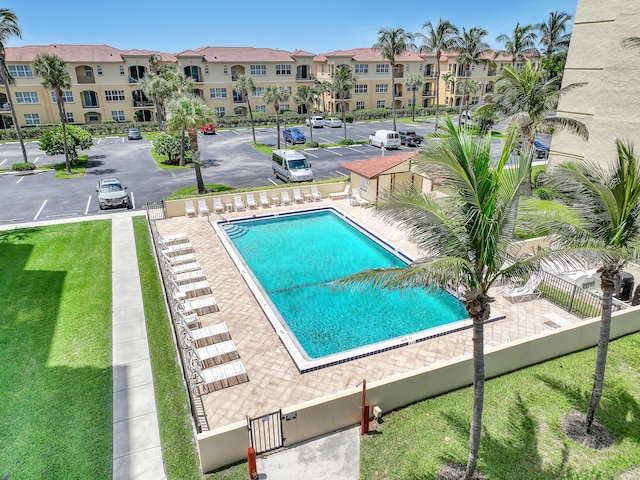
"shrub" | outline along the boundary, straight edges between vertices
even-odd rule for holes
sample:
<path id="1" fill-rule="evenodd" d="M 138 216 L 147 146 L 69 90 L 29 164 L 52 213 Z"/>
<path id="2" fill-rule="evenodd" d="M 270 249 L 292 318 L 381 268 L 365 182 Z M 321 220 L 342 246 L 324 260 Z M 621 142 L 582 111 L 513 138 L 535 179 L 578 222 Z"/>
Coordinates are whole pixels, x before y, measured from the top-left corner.
<path id="1" fill-rule="evenodd" d="M 339 142 L 339 144 L 344 145 L 352 145 L 354 144 L 354 140 L 350 139 L 346 138 L 348 139 L 341 139 Z"/>
<path id="2" fill-rule="evenodd" d="M 348 123 L 353 123 L 355 119 L 355 117 L 353 114 L 349 113 L 348 112 L 345 116 L 345 122 Z"/>
<path id="3" fill-rule="evenodd" d="M 315 142 L 313 142 L 310 141 L 305 143 L 305 147 L 312 148 L 317 148 L 319 145 L 319 143 L 314 141 Z"/>
<path id="4" fill-rule="evenodd" d="M 534 194 L 539 198 L 542 200 L 553 200 L 555 197 L 554 191 L 551 189 L 544 187 L 539 187 L 534 190 Z"/>
<path id="5" fill-rule="evenodd" d="M 170 134 L 166 132 L 159 133 L 153 142 L 153 149 L 160 155 L 167 156 L 167 161 L 165 162 L 172 165 L 176 165 L 179 163 L 181 150 L 181 142 L 180 133 Z M 185 140 L 185 152 L 190 151 L 190 143 Z"/>
<path id="6" fill-rule="evenodd" d="M 28 162 L 26 163 L 16 163 L 12 164 L 12 170 L 17 171 L 28 171 L 33 170 L 37 167 L 34 163 Z"/>

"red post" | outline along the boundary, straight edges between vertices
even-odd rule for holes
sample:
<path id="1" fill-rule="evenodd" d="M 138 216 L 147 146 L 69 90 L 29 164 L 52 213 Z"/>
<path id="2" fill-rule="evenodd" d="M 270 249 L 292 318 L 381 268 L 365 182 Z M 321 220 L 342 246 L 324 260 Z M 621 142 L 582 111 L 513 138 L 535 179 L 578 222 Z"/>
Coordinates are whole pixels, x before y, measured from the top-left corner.
<path id="1" fill-rule="evenodd" d="M 249 476 L 250 480 L 257 480 L 258 478 L 257 466 L 256 453 L 254 447 L 249 447 L 247 452 Z"/>
<path id="2" fill-rule="evenodd" d="M 365 435 L 369 433 L 369 406 L 366 402 L 366 379 L 363 379 L 362 383 L 363 385 L 362 395 L 361 412 L 361 427 L 360 431 L 361 435 Z"/>

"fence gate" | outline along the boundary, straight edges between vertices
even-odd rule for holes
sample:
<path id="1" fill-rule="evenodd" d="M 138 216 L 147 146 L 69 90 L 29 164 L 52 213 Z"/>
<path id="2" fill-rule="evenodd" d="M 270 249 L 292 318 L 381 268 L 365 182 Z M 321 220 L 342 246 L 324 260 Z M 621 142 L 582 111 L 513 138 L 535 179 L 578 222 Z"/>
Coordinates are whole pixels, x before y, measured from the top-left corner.
<path id="1" fill-rule="evenodd" d="M 260 417 L 252 418 L 247 418 L 250 441 L 251 447 L 255 448 L 256 454 L 260 454 L 272 451 L 280 448 L 284 446 L 284 442 L 281 410 Z"/>
<path id="2" fill-rule="evenodd" d="M 147 202 L 145 207 L 147 211 L 148 219 L 151 220 L 161 220 L 166 218 L 163 202 Z"/>

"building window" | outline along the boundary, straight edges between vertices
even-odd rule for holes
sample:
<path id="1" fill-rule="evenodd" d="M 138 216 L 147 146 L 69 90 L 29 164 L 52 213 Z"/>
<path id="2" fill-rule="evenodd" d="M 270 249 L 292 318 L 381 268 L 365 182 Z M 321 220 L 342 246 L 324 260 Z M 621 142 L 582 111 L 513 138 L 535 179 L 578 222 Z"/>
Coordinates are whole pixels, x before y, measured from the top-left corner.
<path id="1" fill-rule="evenodd" d="M 262 105 L 260 106 L 256 106 L 255 109 L 256 112 L 261 112 L 265 113 L 266 111 L 266 106 Z"/>
<path id="2" fill-rule="evenodd" d="M 125 67 L 121 65 L 120 67 L 119 65 L 119 71 L 120 75 L 125 75 Z"/>
<path id="3" fill-rule="evenodd" d="M 276 75 L 291 75 L 291 66 L 289 65 L 276 65 Z"/>
<path id="4" fill-rule="evenodd" d="M 376 64 L 376 73 L 389 73 L 389 64 Z"/>
<path id="5" fill-rule="evenodd" d="M 210 88 L 210 98 L 214 99 L 217 98 L 227 98 L 227 90 L 224 86 L 220 88 Z"/>
<path id="6" fill-rule="evenodd" d="M 92 77 L 93 75 L 93 69 L 89 66 L 84 66 L 84 72 L 86 77 Z"/>
<path id="7" fill-rule="evenodd" d="M 479 101 L 479 97 L 477 96 L 473 96 L 471 100 L 471 104 L 473 105 L 477 105 Z"/>
<path id="8" fill-rule="evenodd" d="M 63 91 L 63 96 L 62 94 L 63 99 L 63 103 L 73 103 L 74 101 L 73 96 L 73 92 L 69 91 Z M 57 95 L 55 91 L 52 91 L 51 94 L 52 99 L 52 103 L 57 103 Z"/>
<path id="9" fill-rule="evenodd" d="M 388 84 L 376 84 L 375 87 L 375 93 L 388 93 Z"/>
<path id="10" fill-rule="evenodd" d="M 378 100 L 376 103 L 376 108 L 385 108 L 385 100 Z"/>
<path id="11" fill-rule="evenodd" d="M 66 122 L 67 123 L 74 123 L 74 117 L 72 112 L 65 112 Z"/>
<path id="12" fill-rule="evenodd" d="M 263 96 L 265 91 L 265 87 L 256 87 L 256 88 L 252 90 L 252 97 L 261 97 Z"/>
<path id="13" fill-rule="evenodd" d="M 290 96 L 292 95 L 292 87 L 290 86 L 286 86 L 288 87 L 284 87 L 287 89 L 289 97 Z"/>
<path id="14" fill-rule="evenodd" d="M 25 124 L 28 125 L 39 125 L 40 123 L 39 114 L 25 114 Z"/>
<path id="15" fill-rule="evenodd" d="M 242 116 L 243 114 L 243 108 L 241 107 L 236 107 L 234 110 L 234 115 L 238 116 Z"/>
<path id="16" fill-rule="evenodd" d="M 355 64 L 355 73 L 358 74 L 368 74 L 368 64 Z"/>
<path id="17" fill-rule="evenodd" d="M 96 112 L 89 112 L 87 115 L 88 121 L 91 122 L 98 122 L 100 121 L 100 117 L 98 113 Z"/>
<path id="18" fill-rule="evenodd" d="M 120 111 L 111 111 L 111 116 L 113 121 L 114 120 L 120 122 L 124 122 L 125 120 L 125 115 L 124 111 L 118 110 Z"/>
<path id="19" fill-rule="evenodd" d="M 364 110 L 365 108 L 365 102 L 363 101 L 357 101 L 356 104 L 356 110 Z"/>
<path id="20" fill-rule="evenodd" d="M 216 116 L 220 118 L 225 116 L 225 107 L 215 107 L 214 110 L 216 114 Z"/>
<path id="21" fill-rule="evenodd" d="M 267 74 L 267 72 L 266 65 L 250 65 L 250 74 L 253 76 L 263 76 Z"/>
<path id="22" fill-rule="evenodd" d="M 37 92 L 15 92 L 16 99 L 18 104 L 35 104 L 39 103 Z"/>
<path id="23" fill-rule="evenodd" d="M 356 84 L 355 86 L 354 93 L 357 94 L 367 94 L 368 92 L 368 85 L 366 84 Z"/>
<path id="24" fill-rule="evenodd" d="M 9 65 L 8 70 L 11 76 L 15 78 L 33 78 L 33 73 L 30 65 Z"/>
<path id="25" fill-rule="evenodd" d="M 97 75 L 101 76 L 103 75 L 103 71 L 101 66 L 98 66 L 96 67 Z"/>
<path id="26" fill-rule="evenodd" d="M 106 90 L 105 93 L 106 101 L 111 102 L 121 101 L 125 101 L 125 95 L 123 90 Z"/>
<path id="27" fill-rule="evenodd" d="M 205 74 L 209 74 L 209 66 L 204 66 L 204 72 Z"/>
<path id="28" fill-rule="evenodd" d="M 281 104 L 280 106 L 279 104 L 280 110 L 281 112 L 285 111 L 289 111 L 290 109 L 290 104 Z"/>
<path id="29" fill-rule="evenodd" d="M 224 65 L 226 66 L 223 66 L 223 73 L 224 75 L 228 75 L 228 66 Z"/>
<path id="30" fill-rule="evenodd" d="M 409 107 L 413 107 L 414 105 L 414 101 L 413 99 L 409 99 L 408 101 L 408 105 Z"/>

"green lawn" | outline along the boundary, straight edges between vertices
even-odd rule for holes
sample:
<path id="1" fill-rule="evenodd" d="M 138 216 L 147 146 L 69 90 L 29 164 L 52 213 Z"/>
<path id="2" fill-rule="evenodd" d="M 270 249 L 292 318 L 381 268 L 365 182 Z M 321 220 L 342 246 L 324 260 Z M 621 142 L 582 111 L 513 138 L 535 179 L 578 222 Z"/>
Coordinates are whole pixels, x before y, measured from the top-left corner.
<path id="1" fill-rule="evenodd" d="M 111 265 L 111 221 L 96 221 L 0 232 L 0 335 L 0 479 L 15 479 L 55 478 L 62 479 L 111 478 L 112 470 Z"/>

